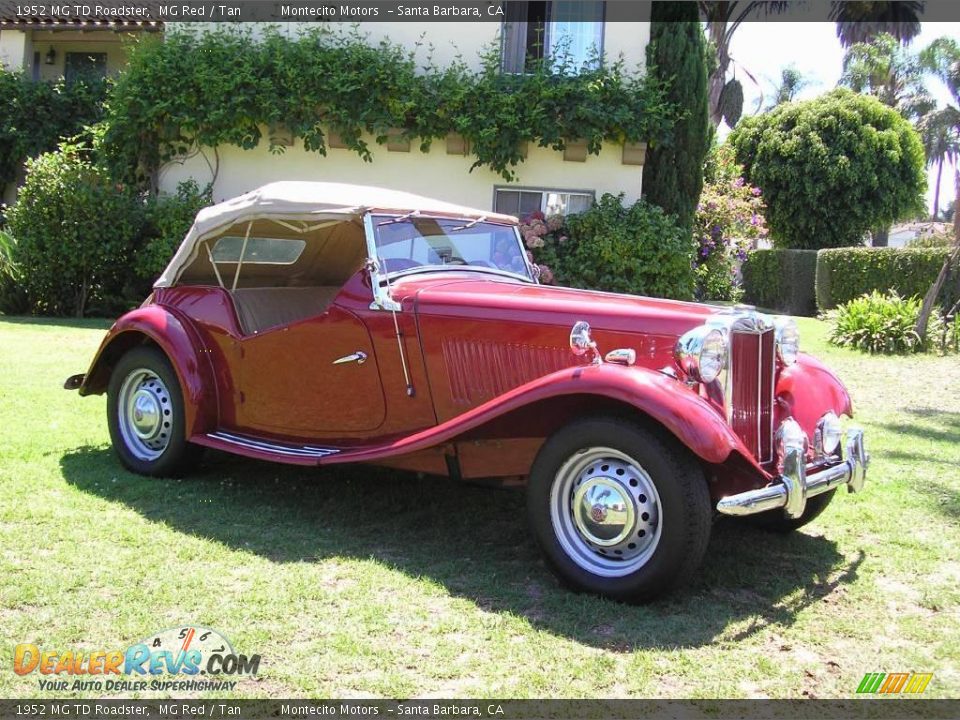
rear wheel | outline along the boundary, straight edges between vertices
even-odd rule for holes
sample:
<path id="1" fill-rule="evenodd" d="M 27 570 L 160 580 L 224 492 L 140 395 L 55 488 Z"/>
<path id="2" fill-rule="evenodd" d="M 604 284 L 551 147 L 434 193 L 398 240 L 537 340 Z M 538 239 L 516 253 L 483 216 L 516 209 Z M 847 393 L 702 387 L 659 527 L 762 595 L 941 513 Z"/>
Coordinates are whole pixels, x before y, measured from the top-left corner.
<path id="1" fill-rule="evenodd" d="M 186 442 L 183 398 L 178 378 L 165 355 L 153 347 L 138 347 L 125 354 L 114 368 L 108 388 L 107 417 L 113 446 L 120 461 L 128 469 L 139 474 L 155 476 L 175 476 L 181 474 L 198 460 L 203 448 Z"/>
<path id="2" fill-rule="evenodd" d="M 686 580 L 698 568 L 708 544 L 711 521 L 710 495 L 701 470 L 688 451 L 671 438 L 663 437 L 631 423 L 615 419 L 590 419 L 571 424 L 549 438 L 535 460 L 528 486 L 528 513 L 532 527 L 549 566 L 562 581 L 576 589 L 626 601 L 647 601 Z"/>
<path id="3" fill-rule="evenodd" d="M 819 516 L 828 506 L 836 493 L 836 489 L 807 499 L 805 511 L 798 518 L 788 518 L 781 509 L 771 510 L 742 518 L 748 523 L 754 526 L 771 532 L 786 533 L 794 531 L 809 523 Z"/>

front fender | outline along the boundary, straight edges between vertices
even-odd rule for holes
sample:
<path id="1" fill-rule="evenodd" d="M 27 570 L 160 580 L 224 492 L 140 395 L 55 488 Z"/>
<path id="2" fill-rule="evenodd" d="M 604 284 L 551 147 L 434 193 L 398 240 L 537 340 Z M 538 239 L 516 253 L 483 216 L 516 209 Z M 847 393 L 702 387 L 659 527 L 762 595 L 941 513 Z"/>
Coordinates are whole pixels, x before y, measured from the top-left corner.
<path id="1" fill-rule="evenodd" d="M 831 410 L 838 416 L 845 415 L 853 417 L 852 403 L 848 391 L 836 375 L 822 363 L 810 355 L 800 354 L 795 364 L 783 369 L 779 376 L 776 386 L 776 395 L 778 399 L 777 416 L 777 425 L 789 416 L 798 422 L 809 438 L 813 439 L 817 421 L 822 415 Z"/>
<path id="2" fill-rule="evenodd" d="M 675 379 L 653 370 L 612 364 L 601 364 L 560 370 L 518 387 L 440 425 L 383 446 L 331 456 L 325 462 L 371 461 L 376 459 L 419 451 L 450 440 L 519 409 L 552 398 L 573 395 L 605 397 L 632 406 L 664 427 L 703 461 L 713 464 L 724 463 L 735 450 L 758 470 L 763 472 L 739 439 L 709 402 Z"/>
<path id="3" fill-rule="evenodd" d="M 80 395 L 101 394 L 106 391 L 113 368 L 125 352 L 134 347 L 150 342 L 156 344 L 166 355 L 177 374 L 183 395 L 186 430 L 187 436 L 215 429 L 217 401 L 215 380 L 208 350 L 196 330 L 187 318 L 173 309 L 158 305 L 147 305 L 127 313 L 115 322 L 102 342 L 79 389 Z"/>

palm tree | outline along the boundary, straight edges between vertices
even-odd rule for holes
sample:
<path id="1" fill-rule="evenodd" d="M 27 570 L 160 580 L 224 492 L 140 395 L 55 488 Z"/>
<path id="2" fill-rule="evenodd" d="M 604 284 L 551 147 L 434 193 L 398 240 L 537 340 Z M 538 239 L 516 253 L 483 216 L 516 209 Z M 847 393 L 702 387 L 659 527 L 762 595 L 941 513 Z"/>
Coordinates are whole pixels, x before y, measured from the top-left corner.
<path id="1" fill-rule="evenodd" d="M 810 81 L 794 66 L 792 65 L 781 69 L 781 75 L 779 84 L 774 85 L 771 102 L 765 109 L 769 110 L 781 104 L 793 101 L 798 93 L 806 87 L 810 85 Z"/>
<path id="2" fill-rule="evenodd" d="M 919 120 L 918 125 L 923 141 L 928 166 L 935 165 L 937 169 L 932 214 L 932 218 L 935 222 L 940 216 L 939 203 L 943 168 L 945 163 L 955 163 L 960 154 L 960 116 L 956 108 L 947 107 L 935 110 L 925 115 Z"/>
<path id="3" fill-rule="evenodd" d="M 960 74 L 960 45 L 952 38 L 939 38 L 919 54 L 923 65 L 939 77 L 950 91 L 954 103 L 942 112 L 949 111 L 954 121 L 953 132 L 960 132 Z M 952 250 L 945 260 L 937 277 L 924 297 L 915 330 L 919 337 L 925 337 L 929 319 L 935 303 L 946 280 L 950 267 L 960 261 L 960 213 L 954 211 L 954 242 Z M 960 171 L 954 171 L 956 204 L 960 202 Z"/>
<path id="4" fill-rule="evenodd" d="M 920 1 L 896 1 L 876 0 L 848 1 L 840 0 L 832 3 L 829 17 L 836 25 L 837 36 L 844 47 L 850 47 L 858 43 L 870 43 L 879 35 L 883 33 L 891 35 L 900 43 L 908 43 L 920 33 L 921 26 L 920 17 L 924 11 L 924 3 Z"/>
<path id="5" fill-rule="evenodd" d="M 724 120 L 732 127 L 738 120 L 742 111 L 743 90 L 737 79 L 726 79 L 731 65 L 730 45 L 734 34 L 744 21 L 786 11 L 790 3 L 772 1 L 714 0 L 700 0 L 701 17 L 705 20 L 707 35 L 716 52 L 716 64 L 708 80 L 711 120 L 715 128 Z M 748 71 L 743 72 L 753 79 Z"/>
<path id="6" fill-rule="evenodd" d="M 765 0 L 699 0 L 701 16 L 705 23 L 707 35 L 716 50 L 716 65 L 709 79 L 711 120 L 716 128 L 725 118 L 730 126 L 735 124 L 742 110 L 742 87 L 737 79 L 727 79 L 731 64 L 730 46 L 734 34 L 744 21 L 785 13 L 798 4 L 787 1 Z M 887 32 L 902 42 L 910 42 L 920 31 L 920 18 L 924 9 L 923 2 L 912 0 L 837 0 L 831 4 L 829 19 L 836 23 L 838 36 L 845 47 L 859 42 L 872 40 L 880 32 Z"/>
<path id="7" fill-rule="evenodd" d="M 935 102 L 924 84 L 924 77 L 927 71 L 919 56 L 904 48 L 893 35 L 884 32 L 876 35 L 870 43 L 856 43 L 845 52 L 840 83 L 859 93 L 872 95 L 907 118 L 915 119 L 933 111 Z M 888 245 L 889 227 L 877 228 L 873 233 L 873 246 L 884 246 Z"/>
<path id="8" fill-rule="evenodd" d="M 918 118 L 932 111 L 936 105 L 924 84 L 924 77 L 927 70 L 920 57 L 902 46 L 893 35 L 885 32 L 876 35 L 870 43 L 863 42 L 852 45 L 844 55 L 843 68 L 840 84 L 846 86 L 859 93 L 872 95 L 910 119 Z"/>

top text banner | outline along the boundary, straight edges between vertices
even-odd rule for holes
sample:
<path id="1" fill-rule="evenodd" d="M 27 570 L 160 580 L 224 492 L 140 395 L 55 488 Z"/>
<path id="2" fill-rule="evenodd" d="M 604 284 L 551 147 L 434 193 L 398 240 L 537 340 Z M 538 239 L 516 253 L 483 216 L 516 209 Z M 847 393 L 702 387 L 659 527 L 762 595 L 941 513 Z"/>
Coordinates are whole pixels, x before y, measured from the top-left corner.
<path id="1" fill-rule="evenodd" d="M 103 0 L 99 2 L 73 2 L 66 0 L 23 2 L 19 0 L 0 0 L 0 27 L 40 27 L 65 24 L 113 23 L 130 24 L 160 22 L 406 22 L 501 22 L 519 17 L 527 4 L 512 0 L 440 0 L 435 2 L 401 1 L 368 1 L 346 2 L 291 0 L 190 0 L 183 2 L 164 2 L 156 0 Z M 739 9 L 731 19 L 752 22 L 835 22 L 838 3 L 831 0 L 793 0 L 786 2 L 742 3 L 749 10 L 741 18 Z M 604 5 L 604 21 L 609 22 L 636 22 L 649 20 L 652 2 L 648 0 L 608 0 Z M 916 8 L 921 21 L 960 21 L 960 3 L 955 0 L 927 0 Z M 707 19 L 711 5 L 736 5 L 729 3 L 698 2 L 702 18 Z M 850 5 L 870 6 L 871 3 L 850 1 Z"/>

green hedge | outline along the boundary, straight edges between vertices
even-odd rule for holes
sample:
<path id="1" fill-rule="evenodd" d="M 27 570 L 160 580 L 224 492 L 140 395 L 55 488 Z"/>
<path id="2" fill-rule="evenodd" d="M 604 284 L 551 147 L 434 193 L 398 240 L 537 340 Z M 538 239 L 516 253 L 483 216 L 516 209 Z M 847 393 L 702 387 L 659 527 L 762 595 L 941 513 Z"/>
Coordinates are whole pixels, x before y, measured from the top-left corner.
<path id="1" fill-rule="evenodd" d="M 819 250 L 816 275 L 816 298 L 819 311 L 826 311 L 875 290 L 882 292 L 893 290 L 903 297 L 923 296 L 936 278 L 950 248 L 860 248 L 828 249 Z M 943 306 L 956 301 L 960 279 L 960 268 L 954 266 L 944 286 L 940 301 Z"/>
<path id="2" fill-rule="evenodd" d="M 773 249 L 751 251 L 742 267 L 744 299 L 748 303 L 793 315 L 816 316 L 815 280 L 818 255 L 817 250 L 782 250 Z"/>

